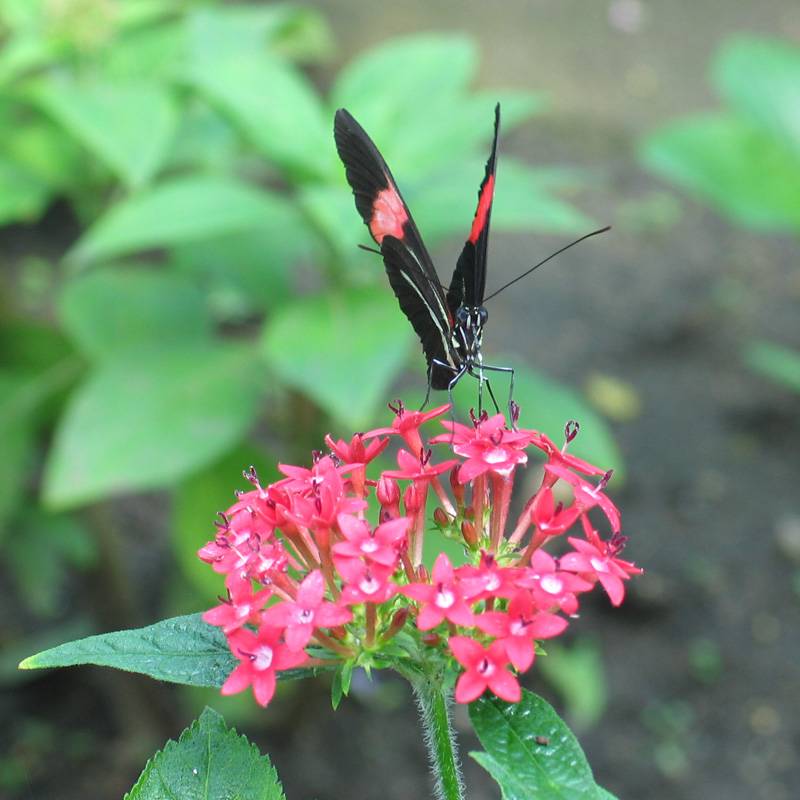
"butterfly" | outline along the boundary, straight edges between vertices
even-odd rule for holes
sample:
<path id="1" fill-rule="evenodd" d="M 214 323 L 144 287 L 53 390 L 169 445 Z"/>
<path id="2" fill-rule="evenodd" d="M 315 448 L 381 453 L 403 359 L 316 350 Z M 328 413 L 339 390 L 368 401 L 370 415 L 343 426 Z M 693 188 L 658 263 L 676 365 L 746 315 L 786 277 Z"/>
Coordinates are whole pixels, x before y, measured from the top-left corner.
<path id="1" fill-rule="evenodd" d="M 390 284 L 404 313 L 420 339 L 428 367 L 428 389 L 423 406 L 427 403 L 431 389 L 447 389 L 452 399 L 452 389 L 466 373 L 479 380 L 479 412 L 485 371 L 505 373 L 510 377 L 509 410 L 513 414 L 514 368 L 484 364 L 481 351 L 483 330 L 488 318 L 485 302 L 574 244 L 610 228 L 606 227 L 583 236 L 532 267 L 490 295 L 485 297 L 488 240 L 496 177 L 500 106 L 496 104 L 492 145 L 478 193 L 477 208 L 466 240 L 447 288 L 442 285 L 415 223 L 388 166 L 374 143 L 362 127 L 346 109 L 340 109 L 335 113 L 334 134 L 337 150 L 344 165 L 347 180 L 353 192 L 357 209 L 379 248 Z M 485 381 L 496 410 L 497 405 L 490 383 Z"/>
<path id="2" fill-rule="evenodd" d="M 347 110 L 339 109 L 335 114 L 334 133 L 338 153 L 345 167 L 346 177 L 353 191 L 356 207 L 380 250 L 390 284 L 404 313 L 420 339 L 428 367 L 428 389 L 452 389 L 466 373 L 481 378 L 483 369 L 510 373 L 513 392 L 513 368 L 483 365 L 481 350 L 483 329 L 489 316 L 484 304 L 488 239 L 495 183 L 500 113 L 499 103 L 495 109 L 494 137 L 483 180 L 480 186 L 476 211 L 467 240 L 457 262 L 449 287 L 445 290 L 408 208 L 386 163 L 373 141 Z"/>

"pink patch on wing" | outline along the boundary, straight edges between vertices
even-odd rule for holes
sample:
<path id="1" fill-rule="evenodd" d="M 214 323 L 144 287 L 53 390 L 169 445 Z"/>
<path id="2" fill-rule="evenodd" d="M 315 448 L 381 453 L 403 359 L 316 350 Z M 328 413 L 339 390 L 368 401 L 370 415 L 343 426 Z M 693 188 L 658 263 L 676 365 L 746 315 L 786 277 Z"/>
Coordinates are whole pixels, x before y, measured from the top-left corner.
<path id="1" fill-rule="evenodd" d="M 403 202 L 395 188 L 392 185 L 378 193 L 373 204 L 373 213 L 369 226 L 371 234 L 377 243 L 380 244 L 386 234 L 402 240 L 404 234 L 403 228 L 408 218 Z"/>
<path id="2" fill-rule="evenodd" d="M 494 183 L 494 175 L 490 173 L 480 194 L 478 205 L 469 236 L 469 242 L 475 244 L 486 225 L 487 217 L 492 204 Z"/>

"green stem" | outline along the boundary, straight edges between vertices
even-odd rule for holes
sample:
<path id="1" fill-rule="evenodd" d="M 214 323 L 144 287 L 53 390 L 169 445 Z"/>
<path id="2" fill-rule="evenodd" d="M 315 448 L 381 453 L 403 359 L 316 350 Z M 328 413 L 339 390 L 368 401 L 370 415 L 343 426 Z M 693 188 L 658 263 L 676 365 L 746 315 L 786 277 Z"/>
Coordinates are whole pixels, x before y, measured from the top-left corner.
<path id="1" fill-rule="evenodd" d="M 426 677 L 416 675 L 411 682 L 420 715 L 424 738 L 435 780 L 435 795 L 438 800 L 464 800 L 464 786 L 459 764 L 456 741 L 450 718 L 451 696 L 440 684 Z"/>

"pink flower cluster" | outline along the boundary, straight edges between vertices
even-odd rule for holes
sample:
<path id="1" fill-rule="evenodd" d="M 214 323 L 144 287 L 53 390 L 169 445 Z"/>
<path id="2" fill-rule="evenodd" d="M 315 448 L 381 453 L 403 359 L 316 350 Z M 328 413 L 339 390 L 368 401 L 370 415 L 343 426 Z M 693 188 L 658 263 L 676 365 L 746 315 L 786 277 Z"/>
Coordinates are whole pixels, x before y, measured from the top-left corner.
<path id="1" fill-rule="evenodd" d="M 459 673 L 454 694 L 458 702 L 469 703 L 487 690 L 512 703 L 521 697 L 517 676 L 530 668 L 536 656 L 536 641 L 560 635 L 578 611 L 578 597 L 599 583 L 616 607 L 624 598 L 624 581 L 642 570 L 618 557 L 627 539 L 620 534 L 620 514 L 605 492 L 610 474 L 566 452 L 578 429 L 574 422 L 566 427 L 566 443 L 560 448 L 541 432 L 508 428 L 503 415 L 473 417 L 471 426 L 442 420 L 447 432 L 425 441 L 420 428 L 449 410 L 447 405 L 425 413 L 407 410 L 398 402 L 392 426 L 354 435 L 349 442 L 325 437 L 329 454 L 315 453 L 311 468 L 280 465 L 284 479 L 263 487 L 252 468 L 244 474 L 253 487 L 220 517 L 217 536 L 199 551 L 200 558 L 224 576 L 228 595 L 202 617 L 223 630 L 238 664 L 221 689 L 227 695 L 251 688 L 262 706 L 272 699 L 278 672 L 304 666 L 386 663 L 413 656 L 422 647 Z M 517 468 L 526 464 L 529 446 L 545 454 L 542 482 L 511 526 L 509 520 L 513 482 Z M 467 563 L 456 566 L 441 552 L 429 572 L 422 561 L 430 500 L 437 504 L 432 516 L 439 535 L 461 542 Z M 398 441 L 397 468 L 369 478 L 369 466 L 394 439 Z M 602 539 L 588 515 L 595 508 L 606 518 L 611 534 Z M 395 636 L 402 630 L 412 635 L 416 647 L 403 650 Z M 563 552 L 557 556 L 547 553 L 544 545 L 561 538 Z M 440 445 L 453 458 L 437 461 L 428 445 Z M 371 500 L 380 506 L 376 525 L 367 521 Z M 560 500 L 564 483 L 570 488 L 571 501 Z"/>

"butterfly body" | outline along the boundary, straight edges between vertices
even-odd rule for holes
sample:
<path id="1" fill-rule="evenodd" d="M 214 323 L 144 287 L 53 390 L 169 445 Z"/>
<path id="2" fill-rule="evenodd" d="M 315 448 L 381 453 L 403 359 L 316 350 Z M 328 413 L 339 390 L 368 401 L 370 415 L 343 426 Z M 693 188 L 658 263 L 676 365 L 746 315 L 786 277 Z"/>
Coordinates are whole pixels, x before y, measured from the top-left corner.
<path id="1" fill-rule="evenodd" d="M 356 206 L 372 237 L 379 246 L 389 281 L 401 307 L 420 339 L 427 360 L 429 388 L 450 390 L 464 374 L 481 373 L 484 368 L 481 353 L 483 329 L 488 317 L 483 301 L 485 292 L 487 244 L 495 181 L 499 111 L 499 105 L 495 110 L 494 141 L 478 196 L 478 204 L 471 228 L 447 291 L 442 285 L 414 221 L 380 152 L 364 130 L 345 109 L 336 112 L 334 131 L 337 148 L 355 198 Z"/>

